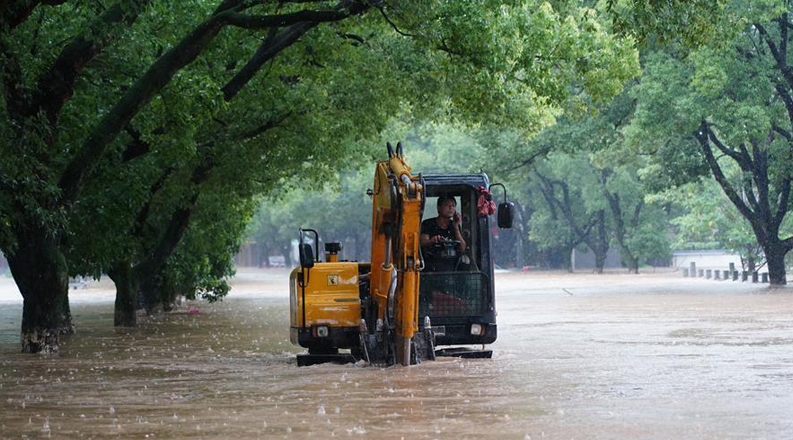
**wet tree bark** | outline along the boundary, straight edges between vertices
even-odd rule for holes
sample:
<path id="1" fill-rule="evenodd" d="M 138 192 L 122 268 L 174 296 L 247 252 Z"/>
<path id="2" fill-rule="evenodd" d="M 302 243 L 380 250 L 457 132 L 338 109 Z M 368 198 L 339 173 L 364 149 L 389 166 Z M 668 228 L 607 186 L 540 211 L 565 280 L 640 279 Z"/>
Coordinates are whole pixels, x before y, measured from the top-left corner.
<path id="1" fill-rule="evenodd" d="M 135 279 L 132 274 L 132 268 L 129 261 L 123 261 L 116 264 L 108 273 L 109 277 L 114 281 L 116 288 L 116 294 L 114 312 L 114 326 L 121 327 L 135 327 L 137 323 L 136 314 L 138 294 L 138 286 Z"/>
<path id="2" fill-rule="evenodd" d="M 786 278 L 785 257 L 789 249 L 786 249 L 785 246 L 778 242 L 774 243 L 769 243 L 764 249 L 768 268 L 769 282 L 772 285 L 786 285 Z"/>
<path id="3" fill-rule="evenodd" d="M 63 298 L 63 302 L 61 316 L 61 324 L 59 333 L 62 335 L 70 335 L 75 333 L 75 327 L 73 321 L 69 302 L 68 289 L 68 280 L 67 285 L 66 293 Z"/>
<path id="4" fill-rule="evenodd" d="M 68 304 L 68 270 L 65 257 L 59 249 L 55 237 L 42 237 L 43 233 L 35 233 L 29 234 L 18 234 L 22 239 L 14 253 L 7 256 L 9 267 L 23 297 L 23 313 L 21 329 L 21 337 L 22 353 L 57 353 L 59 349 L 59 335 L 73 333 L 74 329 Z"/>

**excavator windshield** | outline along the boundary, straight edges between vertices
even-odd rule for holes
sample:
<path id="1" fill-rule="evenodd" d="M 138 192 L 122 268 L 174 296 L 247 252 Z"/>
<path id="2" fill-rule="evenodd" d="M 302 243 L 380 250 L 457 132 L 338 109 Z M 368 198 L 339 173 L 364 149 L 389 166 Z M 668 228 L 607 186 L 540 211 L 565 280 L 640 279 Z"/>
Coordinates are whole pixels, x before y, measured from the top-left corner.
<path id="1" fill-rule="evenodd" d="M 422 234 L 426 234 L 428 226 L 434 225 L 435 220 L 440 214 L 440 207 L 436 210 L 438 197 L 454 197 L 456 210 L 461 220 L 461 234 L 465 244 L 464 250 L 456 240 L 445 240 L 422 247 L 422 254 L 425 261 L 425 269 L 421 272 L 420 285 L 419 316 L 430 316 L 434 323 L 438 317 L 459 317 L 484 314 L 488 305 L 488 278 L 491 274 L 483 272 L 480 268 L 489 266 L 482 261 L 483 255 L 482 249 L 488 245 L 481 240 L 486 233 L 487 218 L 481 219 L 477 214 L 476 204 L 479 194 L 476 186 L 465 184 L 433 184 L 431 179 L 427 179 L 426 198 L 423 220 Z"/>

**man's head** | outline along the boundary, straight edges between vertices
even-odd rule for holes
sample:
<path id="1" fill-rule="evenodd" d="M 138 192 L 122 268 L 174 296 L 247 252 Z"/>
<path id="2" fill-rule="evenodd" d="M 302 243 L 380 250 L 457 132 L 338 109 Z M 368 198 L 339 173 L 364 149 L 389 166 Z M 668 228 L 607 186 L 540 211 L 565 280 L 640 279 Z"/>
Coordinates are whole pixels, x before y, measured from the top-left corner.
<path id="1" fill-rule="evenodd" d="M 450 195 L 441 195 L 437 201 L 437 211 L 439 216 L 449 218 L 453 216 L 456 210 L 456 201 L 454 197 Z"/>

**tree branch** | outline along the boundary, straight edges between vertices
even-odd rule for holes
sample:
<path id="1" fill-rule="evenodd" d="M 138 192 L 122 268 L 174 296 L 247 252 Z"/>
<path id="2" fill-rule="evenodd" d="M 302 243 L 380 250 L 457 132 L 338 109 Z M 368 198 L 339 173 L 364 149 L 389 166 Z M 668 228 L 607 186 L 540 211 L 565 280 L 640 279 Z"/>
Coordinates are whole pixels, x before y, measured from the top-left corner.
<path id="1" fill-rule="evenodd" d="M 305 10 L 292 13 L 269 15 L 247 15 L 234 12 L 227 12 L 225 18 L 226 22 L 230 25 L 247 29 L 258 29 L 289 26 L 300 23 L 318 23 L 339 21 L 361 12 L 369 7 L 368 4 L 352 1 L 344 1 L 338 7 L 333 10 L 320 11 L 310 10 Z"/>
<path id="2" fill-rule="evenodd" d="M 66 167 L 59 182 L 62 193 L 63 205 L 70 206 L 79 194 L 84 177 L 91 172 L 109 145 L 136 114 L 161 90 L 168 84 L 175 73 L 195 59 L 210 43 L 223 27 L 223 22 L 216 15 L 203 22 L 171 49 L 156 60 L 143 75 L 127 91 L 116 104 L 101 120 Z"/>
<path id="3" fill-rule="evenodd" d="M 137 215 L 135 223 L 132 232 L 132 236 L 139 238 L 142 238 L 143 231 L 151 209 L 151 204 L 154 197 L 163 187 L 168 178 L 176 169 L 169 167 L 163 173 L 151 186 L 149 190 L 149 195 L 148 199 Z"/>
<path id="4" fill-rule="evenodd" d="M 152 146 L 141 138 L 141 134 L 130 125 L 126 125 L 125 130 L 132 139 L 133 140 L 128 144 L 122 154 L 121 160 L 123 164 L 131 161 L 150 152 Z M 165 133 L 164 128 L 157 128 L 152 133 L 156 135 L 160 135 Z"/>
<path id="5" fill-rule="evenodd" d="M 793 249 L 793 236 L 791 236 L 786 239 L 782 240 L 782 244 L 787 253 L 788 252 Z"/>
<path id="6" fill-rule="evenodd" d="M 576 222 L 570 207 L 571 205 L 569 194 L 569 190 L 566 184 L 560 181 L 553 181 L 539 173 L 536 168 L 532 170 L 549 189 L 550 187 L 549 193 L 553 195 L 553 185 L 558 184 L 562 189 L 562 193 L 563 201 L 559 201 L 555 196 L 551 198 L 555 203 L 564 216 L 574 233 L 578 236 L 581 241 L 585 242 L 588 246 L 594 250 L 594 243 L 591 243 L 589 232 L 585 233 Z"/>
<path id="7" fill-rule="evenodd" d="M 741 177 L 741 183 L 743 187 L 743 192 L 745 195 L 751 208 L 755 212 L 759 212 L 760 208 L 757 200 L 754 193 L 754 189 L 751 176 L 751 172 L 742 172 Z"/>
<path id="8" fill-rule="evenodd" d="M 300 23 L 291 26 L 281 31 L 270 41 L 265 41 L 251 58 L 234 77 L 225 84 L 222 88 L 225 100 L 229 101 L 235 97 L 242 89 L 258 72 L 265 63 L 272 59 L 284 49 L 295 42 L 312 28 L 318 25 L 318 23 Z"/>
<path id="9" fill-rule="evenodd" d="M 793 75 L 786 61 L 786 53 L 782 53 L 773 41 L 764 27 L 760 23 L 755 23 L 754 26 L 759 32 L 763 40 L 764 40 L 771 51 L 774 59 L 783 76 L 788 84 L 788 87 L 793 87 Z"/>
<path id="10" fill-rule="evenodd" d="M 787 51 L 787 45 L 788 29 L 787 25 L 788 21 L 788 16 L 787 12 L 783 12 L 777 21 L 780 29 L 780 47 L 779 45 L 780 54 L 785 62 L 785 65 L 787 65 L 786 61 Z"/>
<path id="11" fill-rule="evenodd" d="M 27 20 L 36 7 L 42 3 L 50 6 L 54 6 L 66 3 L 67 0 L 11 0 L 4 3 L 0 8 L 0 35 L 15 28 Z"/>
<path id="12" fill-rule="evenodd" d="M 59 182 L 62 193 L 62 203 L 68 208 L 78 196 L 84 177 L 91 173 L 108 146 L 137 113 L 160 91 L 169 83 L 175 73 L 190 63 L 204 51 L 236 12 L 229 9 L 212 16 L 198 26 L 171 49 L 157 59 L 149 68 L 127 91 L 110 111 L 103 117 L 65 168 Z M 343 0 L 337 7 L 338 16 L 332 17 L 334 21 L 365 11 L 370 5 L 351 0 Z M 293 42 L 308 29 L 295 36 L 286 34 L 280 45 L 274 45 L 264 56 L 265 61 L 272 58 Z M 233 83 L 238 87 L 231 91 L 224 90 L 227 100 L 235 95 L 248 80 L 239 80 Z M 235 0 L 226 0 L 223 4 L 228 5 L 233 4 Z M 294 26 L 306 26 L 302 23 Z M 248 79 L 254 75 L 252 71 Z"/>
<path id="13" fill-rule="evenodd" d="M 4 98 L 11 118 L 18 120 L 22 110 L 26 104 L 26 96 L 24 88 L 23 74 L 19 60 L 14 52 L 7 46 L 5 38 L 0 37 L 0 75 L 3 85 Z"/>
<path id="14" fill-rule="evenodd" d="M 127 26 L 132 23 L 148 4 L 151 0 L 139 0 L 132 2 L 116 3 L 93 21 L 82 34 L 74 38 L 61 52 L 51 67 L 38 80 L 34 88 L 30 106 L 24 111 L 27 116 L 34 116 L 43 110 L 46 114 L 50 124 L 55 125 L 62 107 L 71 97 L 77 77 L 88 62 L 104 50 L 118 35 L 118 24 Z"/>
<path id="15" fill-rule="evenodd" d="M 319 24 L 319 22 L 302 22 L 291 25 L 271 38 L 269 36 L 260 46 L 245 66 L 243 66 L 237 74 L 222 87 L 225 101 L 229 101 L 234 98 L 251 79 L 256 75 L 263 65 L 287 47 L 294 43 L 311 29 Z M 363 12 L 370 6 L 349 0 L 344 0 L 337 5 L 336 11 L 346 11 L 346 17 Z"/>
<path id="16" fill-rule="evenodd" d="M 757 222 L 756 214 L 748 207 L 738 195 L 723 173 L 714 156 L 709 143 L 709 138 L 707 132 L 707 127 L 704 121 L 693 135 L 700 145 L 703 154 L 715 178 L 722 188 L 730 200 L 747 220 L 754 226 Z"/>
<path id="17" fill-rule="evenodd" d="M 768 162 L 768 153 L 758 145 L 753 142 L 753 147 L 752 152 L 753 156 L 754 168 L 752 171 L 752 177 L 758 192 L 759 199 L 758 202 L 758 209 L 754 211 L 761 216 L 764 224 L 769 224 L 771 220 L 769 197 Z"/>
<path id="18" fill-rule="evenodd" d="M 406 37 L 416 38 L 418 36 L 403 31 L 399 29 L 399 28 L 388 16 L 385 12 L 383 7 L 377 7 L 383 17 L 390 26 L 399 34 Z"/>
<path id="19" fill-rule="evenodd" d="M 289 111 L 278 117 L 270 119 L 260 126 L 248 131 L 241 134 L 236 140 L 238 141 L 242 141 L 254 138 L 264 133 L 269 130 L 278 126 L 284 122 L 288 117 L 292 115 L 292 111 Z"/>
<path id="20" fill-rule="evenodd" d="M 774 216 L 773 221 L 775 228 L 779 228 L 781 225 L 786 215 L 788 210 L 790 194 L 791 190 L 791 178 L 789 177 L 783 180 L 782 187 L 779 196 L 777 211 Z"/>
<path id="21" fill-rule="evenodd" d="M 787 89 L 781 84 L 779 84 L 780 80 L 774 80 L 775 85 L 775 89 L 782 100 L 788 115 L 789 120 L 793 125 L 793 99 Z"/>
<path id="22" fill-rule="evenodd" d="M 500 171 L 504 173 L 508 173 L 527 166 L 531 166 L 536 159 L 541 156 L 548 152 L 548 148 L 543 148 L 533 154 L 524 160 L 513 166 L 506 168 L 502 168 Z"/>
<path id="23" fill-rule="evenodd" d="M 774 123 L 772 123 L 772 129 L 782 136 L 783 137 L 789 142 L 793 142 L 793 134 L 783 128 L 779 126 Z"/>
<path id="24" fill-rule="evenodd" d="M 701 126 L 705 129 L 709 139 L 716 145 L 718 149 L 738 163 L 741 169 L 749 171 L 751 168 L 751 161 L 748 156 L 744 157 L 736 151 L 724 145 L 712 130 L 707 122 L 703 119 L 701 122 Z"/>

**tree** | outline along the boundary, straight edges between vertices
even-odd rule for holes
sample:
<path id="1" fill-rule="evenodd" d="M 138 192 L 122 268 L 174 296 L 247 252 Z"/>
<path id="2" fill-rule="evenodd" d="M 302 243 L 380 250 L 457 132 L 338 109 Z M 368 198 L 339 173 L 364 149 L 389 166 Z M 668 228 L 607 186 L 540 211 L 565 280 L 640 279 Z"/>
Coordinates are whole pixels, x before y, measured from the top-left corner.
<path id="1" fill-rule="evenodd" d="M 556 216 L 564 219 L 577 240 L 572 240 L 561 234 L 565 239 L 566 244 L 573 246 L 577 243 L 583 242 L 595 255 L 596 273 L 602 273 L 610 244 L 610 231 L 605 203 L 601 198 L 593 198 L 586 196 L 587 189 L 597 185 L 596 174 L 582 155 L 574 156 L 569 156 L 559 153 L 550 156 L 548 171 L 542 171 L 537 167 L 532 168 L 533 173 L 539 180 L 539 186 L 544 198 L 550 206 L 552 203 L 561 215 Z M 555 220 L 552 215 L 550 220 Z"/>
<path id="2" fill-rule="evenodd" d="M 36 8 L 38 2 L 28 2 L 28 10 L 20 12 L 17 2 L 4 8 L 0 49 L 5 67 L 2 73 L 4 96 L 3 116 L 11 123 L 3 129 L 3 144 L 16 147 L 3 153 L 2 180 L 4 217 L 8 232 L 2 245 L 9 257 L 9 264 L 24 298 L 22 333 L 23 352 L 57 351 L 58 333 L 65 329 L 68 318 L 65 312 L 68 267 L 62 248 L 67 235 L 67 217 L 79 200 L 79 195 L 106 152 L 132 120 L 174 77 L 177 72 L 195 60 L 225 26 L 272 29 L 297 24 L 310 28 L 324 21 L 336 21 L 364 11 L 368 4 L 342 2 L 338 8 L 321 11 L 290 11 L 282 15 L 246 15 L 251 6 L 241 1 L 227 0 L 222 3 L 169 50 L 160 53 L 149 67 L 130 85 L 125 85 L 116 101 L 107 105 L 93 127 L 86 131 L 82 120 L 75 120 L 75 110 L 88 110 L 79 108 L 81 93 L 90 88 L 81 83 L 87 65 L 95 63 L 101 54 L 124 37 L 126 29 L 147 12 L 148 1 L 127 1 L 114 4 L 95 17 L 89 7 L 77 8 L 68 13 L 61 8 L 54 12 Z M 59 53 L 51 57 L 38 55 L 38 38 L 42 29 L 50 39 L 66 41 Z M 287 31 L 282 31 L 273 42 L 270 59 L 296 39 Z M 55 17 L 56 26 L 49 26 L 51 22 L 23 20 L 32 14 Z M 57 28 L 57 22 L 81 21 L 86 22 L 86 26 Z M 157 12 L 151 10 L 147 22 L 152 24 Z M 77 102 L 76 108 L 67 108 L 68 102 Z M 9 42 L 13 37 L 18 42 L 12 47 Z M 106 101 L 109 93 L 98 97 Z"/>
<path id="3" fill-rule="evenodd" d="M 152 189 L 171 164 L 181 165 L 174 176 L 196 188 L 212 180 L 214 146 L 230 146 L 239 133 L 254 133 L 250 141 L 269 148 L 265 157 L 279 157 L 281 147 L 299 136 L 267 130 L 264 143 L 255 130 L 285 114 L 235 99 L 244 89 L 251 100 L 271 91 L 245 88 L 263 68 L 276 67 L 279 81 L 295 94 L 319 92 L 302 86 L 303 69 L 314 67 L 327 74 L 324 80 L 344 88 L 345 80 L 334 75 L 344 71 L 322 68 L 323 63 L 340 45 L 327 42 L 356 42 L 365 53 L 372 43 L 391 65 L 401 66 L 384 85 L 378 69 L 358 71 L 369 87 L 353 90 L 351 103 L 374 96 L 391 97 L 392 112 L 370 115 L 371 120 L 346 119 L 355 112 L 343 105 L 341 113 L 320 105 L 295 110 L 302 121 L 320 117 L 335 118 L 336 124 L 315 124 L 316 129 L 332 127 L 359 140 L 365 139 L 358 123 L 370 131 L 395 114 L 394 106 L 405 106 L 413 116 L 453 114 L 461 121 L 489 124 L 516 123 L 528 134 L 535 129 L 533 117 L 552 113 L 565 98 L 569 81 L 583 77 L 592 94 L 606 96 L 618 87 L 626 73 L 626 60 L 637 57 L 630 41 L 619 40 L 597 24 L 596 11 L 562 4 L 557 11 L 549 4 L 530 1 L 505 4 L 486 0 L 474 2 L 370 2 L 354 0 L 274 3 L 225 0 L 218 5 L 200 2 L 186 6 L 169 2 L 121 0 L 107 5 L 99 3 L 46 7 L 37 2 L 11 3 L 0 10 L 3 97 L 2 117 L 10 123 L 2 127 L 1 189 L 2 246 L 25 301 L 22 328 L 23 351 L 56 351 L 58 332 L 64 327 L 68 262 L 64 254 L 73 236 L 71 220 L 105 165 L 110 171 L 143 160 L 146 179 L 130 174 L 125 182 L 140 192 L 124 211 L 128 231 L 135 228 L 134 219 L 150 198 L 142 188 Z M 172 218 L 176 235 L 161 233 L 151 265 L 162 267 L 189 225 L 189 215 L 173 217 L 180 208 L 190 212 L 201 197 L 198 189 L 157 214 L 158 218 Z M 328 175 L 334 164 L 321 155 L 298 155 L 293 171 L 313 162 L 318 173 Z M 304 65 L 278 62 L 283 54 L 298 54 Z M 285 50 L 316 34 L 321 45 L 298 45 L 300 50 Z M 65 42 L 44 48 L 40 40 Z M 279 104 L 278 96 L 269 96 L 267 103 Z M 227 108 L 229 118 L 214 119 Z M 290 128 L 299 132 L 306 128 L 297 123 Z M 173 110 L 175 117 L 160 118 Z"/>
<path id="4" fill-rule="evenodd" d="M 789 23 L 786 3 L 781 1 L 754 5 L 739 3 L 726 12 L 740 18 L 736 23 L 749 23 L 736 29 L 735 37 L 719 46 L 713 45 L 696 50 L 683 60 L 664 53 L 656 53 L 648 58 L 645 74 L 634 93 L 638 101 L 635 117 L 626 132 L 635 148 L 654 154 L 658 165 L 683 178 L 678 184 L 697 177 L 696 173 L 685 175 L 685 170 L 706 168 L 718 183 L 729 200 L 749 223 L 767 259 L 770 282 L 775 285 L 786 284 L 785 256 L 793 247 L 793 237 L 783 233 L 790 219 L 786 217 L 789 207 L 790 188 L 793 175 L 793 87 L 793 76 L 789 74 L 787 51 Z"/>

